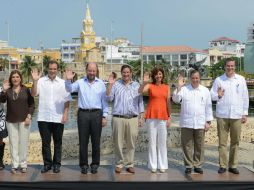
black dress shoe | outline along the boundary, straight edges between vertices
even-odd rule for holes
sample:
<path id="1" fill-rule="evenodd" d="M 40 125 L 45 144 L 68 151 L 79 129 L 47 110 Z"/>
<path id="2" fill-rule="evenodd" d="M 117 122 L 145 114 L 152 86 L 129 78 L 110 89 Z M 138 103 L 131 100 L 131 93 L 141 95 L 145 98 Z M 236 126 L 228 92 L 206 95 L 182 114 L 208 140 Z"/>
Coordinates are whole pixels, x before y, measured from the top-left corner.
<path id="1" fill-rule="evenodd" d="M 91 172 L 92 174 L 96 174 L 98 171 L 98 166 L 96 165 L 91 165 Z"/>
<path id="2" fill-rule="evenodd" d="M 192 170 L 192 168 L 186 168 L 185 170 L 185 174 L 191 174 Z"/>
<path id="3" fill-rule="evenodd" d="M 194 168 L 194 172 L 196 173 L 203 174 L 203 169 L 201 168 Z"/>
<path id="4" fill-rule="evenodd" d="M 47 165 L 44 165 L 42 169 L 41 168 L 41 173 L 45 173 L 49 171 L 50 169 L 51 171 L 51 166 Z"/>
<path id="5" fill-rule="evenodd" d="M 81 173 L 83 174 L 87 174 L 88 172 L 88 166 L 81 166 Z"/>
<path id="6" fill-rule="evenodd" d="M 218 171 L 219 174 L 222 174 L 226 172 L 226 168 L 220 167 Z"/>
<path id="7" fill-rule="evenodd" d="M 236 168 L 230 168 L 227 170 L 231 173 L 235 174 L 239 174 L 240 173 L 238 169 Z"/>
<path id="8" fill-rule="evenodd" d="M 55 173 L 59 173 L 60 171 L 60 165 L 54 165 L 53 168 L 53 172 Z"/>

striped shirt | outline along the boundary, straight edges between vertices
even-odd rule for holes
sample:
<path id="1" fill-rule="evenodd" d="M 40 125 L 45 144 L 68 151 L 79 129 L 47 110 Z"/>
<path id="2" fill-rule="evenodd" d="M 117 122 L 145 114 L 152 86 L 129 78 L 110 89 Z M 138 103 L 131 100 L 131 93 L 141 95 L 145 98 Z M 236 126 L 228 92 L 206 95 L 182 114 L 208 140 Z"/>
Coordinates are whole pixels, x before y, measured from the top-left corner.
<path id="1" fill-rule="evenodd" d="M 138 90 L 140 86 L 138 82 L 131 81 L 131 83 L 127 85 L 126 86 L 122 80 L 117 80 L 119 81 L 116 81 L 112 88 L 111 92 L 109 96 L 107 96 L 108 101 L 113 101 L 112 115 L 138 115 L 143 112 L 144 112 L 144 108 L 143 99 L 142 95 L 138 93 Z"/>

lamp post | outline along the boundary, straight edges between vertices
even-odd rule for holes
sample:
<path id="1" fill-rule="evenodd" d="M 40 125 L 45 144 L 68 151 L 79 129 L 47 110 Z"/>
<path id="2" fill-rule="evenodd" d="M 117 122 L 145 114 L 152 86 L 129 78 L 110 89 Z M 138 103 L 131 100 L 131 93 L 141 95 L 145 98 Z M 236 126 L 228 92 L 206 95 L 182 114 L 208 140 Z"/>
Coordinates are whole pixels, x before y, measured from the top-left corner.
<path id="1" fill-rule="evenodd" d="M 110 37 L 111 51 L 110 49 L 111 53 L 111 57 L 110 61 L 111 59 L 110 66 L 110 70 L 112 74 L 112 44 L 113 46 L 112 42 L 113 44 L 112 40 L 113 32 L 113 28 L 112 27 L 113 21 L 111 21 L 110 30 Z"/>
<path id="2" fill-rule="evenodd" d="M 43 53 L 42 55 L 42 71 L 41 71 L 44 76 L 44 68 L 43 57 Z M 41 40 L 40 43 L 40 50 L 43 51 L 43 45 Z"/>
<path id="3" fill-rule="evenodd" d="M 141 79 L 139 80 L 143 81 L 143 73 L 144 75 L 143 67 L 144 69 L 143 64 L 143 23 L 141 23 L 141 43 L 140 52 L 141 66 L 141 74 L 140 75 Z"/>
<path id="4" fill-rule="evenodd" d="M 239 70 L 241 73 L 241 64 L 242 66 L 241 61 L 241 53 L 239 59 L 240 65 Z"/>
<path id="5" fill-rule="evenodd" d="M 10 64 L 11 66 L 10 61 L 11 57 L 10 56 L 10 52 L 9 47 L 10 49 L 9 44 L 9 40 L 10 42 L 9 37 L 9 23 L 7 20 L 5 23 L 7 26 L 7 37 L 8 51 L 8 63 L 9 61 L 8 65 L 9 69 L 8 67 L 9 76 L 10 74 L 11 67 Z"/>

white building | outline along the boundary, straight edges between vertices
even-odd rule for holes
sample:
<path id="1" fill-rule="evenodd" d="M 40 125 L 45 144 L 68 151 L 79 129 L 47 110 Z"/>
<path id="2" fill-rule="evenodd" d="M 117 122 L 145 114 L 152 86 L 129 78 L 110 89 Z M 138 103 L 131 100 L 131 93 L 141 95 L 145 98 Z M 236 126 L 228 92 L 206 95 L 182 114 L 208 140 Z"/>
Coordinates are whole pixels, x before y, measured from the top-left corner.
<path id="1" fill-rule="evenodd" d="M 209 42 L 210 49 L 211 48 L 215 48 L 222 51 L 235 51 L 237 43 L 238 44 L 240 44 L 240 41 L 226 37 L 220 37 L 218 38 L 217 38 Z"/>
<path id="2" fill-rule="evenodd" d="M 157 62 L 160 61 L 164 61 L 170 65 L 173 66 L 188 67 L 188 65 L 197 62 L 201 62 L 204 64 L 208 64 L 208 62 L 206 62 L 208 55 L 205 51 L 197 50 L 191 47 L 187 46 L 146 46 L 144 47 L 143 48 L 143 58 L 144 62 L 148 63 L 153 61 Z"/>
<path id="3" fill-rule="evenodd" d="M 74 61 L 75 57 L 75 52 L 79 50 L 80 48 L 80 40 L 78 38 L 74 38 L 73 37 L 72 42 L 67 42 L 63 40 L 62 42 L 60 52 L 61 50 L 61 57 L 62 61 L 66 63 L 70 63 Z"/>
<path id="4" fill-rule="evenodd" d="M 244 71 L 247 73 L 252 73 L 253 75 L 254 71 L 254 23 L 253 23 L 252 23 L 249 28 L 248 26 L 247 35 L 247 39 L 246 48 L 244 54 Z"/>
<path id="5" fill-rule="evenodd" d="M 140 59 L 140 46 L 134 45 L 127 39 L 125 38 L 117 38 L 112 42 L 112 46 L 111 43 L 105 38 L 97 35 L 96 40 L 96 46 L 100 49 L 102 56 L 103 61 L 107 64 L 125 64 L 129 61 L 136 60 Z M 75 58 L 75 52 L 77 52 L 80 48 L 80 39 L 78 38 L 74 38 L 73 37 L 72 42 L 67 42 L 63 40 L 61 46 L 61 57 L 63 62 L 69 63 L 73 62 Z"/>
<path id="6" fill-rule="evenodd" d="M 244 57 L 244 54 L 245 44 L 244 44 L 237 40 L 226 37 L 219 37 L 209 42 L 210 49 L 216 49 L 222 52 L 222 54 L 235 54 L 235 56 L 241 58 L 239 57 Z"/>
<path id="7" fill-rule="evenodd" d="M 137 60 L 140 59 L 140 47 L 136 45 L 132 45 L 132 43 L 128 40 L 125 38 L 117 38 L 112 42 L 112 46 L 111 44 L 108 40 L 104 38 L 98 45 L 99 49 L 100 48 L 103 59 L 103 61 L 107 64 L 111 64 L 111 62 L 114 64 L 125 64 L 129 61 L 133 60 Z"/>
<path id="8" fill-rule="evenodd" d="M 8 46 L 8 42 L 6 41 L 0 40 L 0 49 L 3 48 L 9 47 Z"/>
<path id="9" fill-rule="evenodd" d="M 243 57 L 244 57 L 245 44 L 237 44 L 236 47 L 235 54 L 236 52 L 236 57 L 240 57 L 238 58 Z"/>

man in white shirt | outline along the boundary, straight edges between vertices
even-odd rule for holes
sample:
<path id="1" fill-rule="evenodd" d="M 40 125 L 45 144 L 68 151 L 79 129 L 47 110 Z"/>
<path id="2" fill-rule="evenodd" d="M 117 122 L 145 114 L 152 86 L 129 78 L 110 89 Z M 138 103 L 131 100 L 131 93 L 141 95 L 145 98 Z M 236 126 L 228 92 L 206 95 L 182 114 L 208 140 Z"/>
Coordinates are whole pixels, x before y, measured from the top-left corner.
<path id="1" fill-rule="evenodd" d="M 44 166 L 41 171 L 41 173 L 45 173 L 49 171 L 53 165 L 53 173 L 59 173 L 61 164 L 62 143 L 62 139 L 64 128 L 64 123 L 66 123 L 68 119 L 69 102 L 71 99 L 71 95 L 65 89 L 65 81 L 61 79 L 57 76 L 58 64 L 56 61 L 50 61 L 48 68 L 48 75 L 41 78 L 41 73 L 38 72 L 38 70 L 33 70 L 32 73 L 33 84 L 32 89 L 32 96 L 36 96 L 39 95 L 38 118 L 38 125 L 42 141 L 42 151 Z M 54 155 L 52 161 L 50 142 L 51 144 L 51 136 L 53 136 L 54 146 Z"/>
<path id="2" fill-rule="evenodd" d="M 241 76 L 235 73 L 235 62 L 233 58 L 228 58 L 225 62 L 225 73 L 214 81 L 211 91 L 211 96 L 213 101 L 217 101 L 216 108 L 217 126 L 219 141 L 219 163 L 220 167 L 218 173 L 226 173 L 226 168 L 228 165 L 228 171 L 235 174 L 239 174 L 239 170 L 237 169 L 238 163 L 238 148 L 240 139 L 241 131 L 241 123 L 246 123 L 247 119 L 249 104 L 249 100 L 248 91 L 245 79 Z M 229 160 L 227 164 L 227 141 L 229 132 L 230 134 L 230 145 Z"/>
<path id="3" fill-rule="evenodd" d="M 203 174 L 202 166 L 204 161 L 204 140 L 205 132 L 210 126 L 211 120 L 213 119 L 212 106 L 211 98 L 209 90 L 205 87 L 199 84 L 200 82 L 200 73 L 195 70 L 191 70 L 190 77 L 191 83 L 185 86 L 184 78 L 181 76 L 179 76 L 178 87 L 173 94 L 173 101 L 181 104 L 180 122 L 181 132 L 181 141 L 183 150 L 184 162 L 186 168 L 185 173 L 189 175 L 192 171 L 192 167 L 194 166 L 194 172 L 201 174 Z M 192 154 L 193 150 L 193 143 L 194 145 L 194 154 Z"/>

